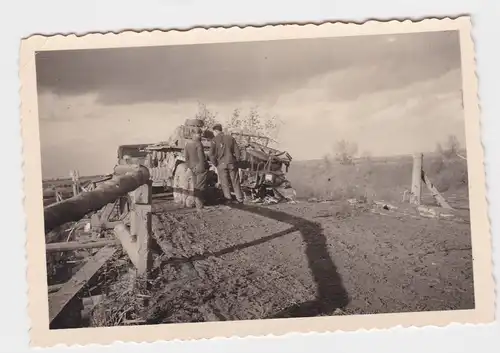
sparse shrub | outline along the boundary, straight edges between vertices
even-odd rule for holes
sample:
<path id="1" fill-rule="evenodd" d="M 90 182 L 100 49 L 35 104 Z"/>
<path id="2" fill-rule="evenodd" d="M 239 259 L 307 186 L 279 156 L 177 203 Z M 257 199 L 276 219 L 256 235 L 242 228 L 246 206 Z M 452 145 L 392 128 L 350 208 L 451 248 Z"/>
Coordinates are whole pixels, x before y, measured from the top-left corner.
<path id="1" fill-rule="evenodd" d="M 467 167 L 466 163 L 462 160 L 455 158 L 455 159 L 447 161 L 440 163 L 434 162 L 441 167 L 437 168 L 430 168 L 428 173 L 429 177 L 436 187 L 440 192 L 445 192 L 449 190 L 459 189 L 460 188 L 468 185 L 468 176 Z M 435 164 L 433 163 L 431 166 Z"/>
<path id="2" fill-rule="evenodd" d="M 323 166 L 325 170 L 329 171 L 332 167 L 332 161 L 330 160 L 330 156 L 327 154 L 326 153 L 323 157 Z"/>
<path id="3" fill-rule="evenodd" d="M 445 162 L 442 158 L 436 158 L 434 159 L 433 159 L 428 168 L 428 173 L 433 175 L 437 175 L 442 172 L 445 167 L 446 167 Z"/>
<path id="4" fill-rule="evenodd" d="M 455 135 L 449 135 L 447 140 L 444 144 L 438 143 L 436 147 L 436 152 L 440 155 L 443 160 L 446 160 L 453 159 L 461 155 L 460 153 L 461 147 L 460 143 Z"/>

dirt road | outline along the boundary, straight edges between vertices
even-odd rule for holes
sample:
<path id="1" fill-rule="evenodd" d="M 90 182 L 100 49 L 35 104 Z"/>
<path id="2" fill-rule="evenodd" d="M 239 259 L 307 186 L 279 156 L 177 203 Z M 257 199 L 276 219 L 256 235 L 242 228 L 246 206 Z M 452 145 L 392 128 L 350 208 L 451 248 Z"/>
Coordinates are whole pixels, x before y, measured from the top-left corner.
<path id="1" fill-rule="evenodd" d="M 345 314 L 356 313 L 360 314 L 432 310 L 465 309 L 474 307 L 470 229 L 469 224 L 450 221 L 404 216 L 389 212 L 385 215 L 374 214 L 369 208 L 351 206 L 346 202 L 284 204 L 272 206 L 219 206 L 207 209 L 201 217 L 192 211 L 167 212 L 168 202 L 154 201 L 154 223 L 155 235 L 164 254 L 155 260 L 157 270 L 155 283 L 152 289 L 154 296 L 147 314 L 149 322 L 187 322 Z"/>

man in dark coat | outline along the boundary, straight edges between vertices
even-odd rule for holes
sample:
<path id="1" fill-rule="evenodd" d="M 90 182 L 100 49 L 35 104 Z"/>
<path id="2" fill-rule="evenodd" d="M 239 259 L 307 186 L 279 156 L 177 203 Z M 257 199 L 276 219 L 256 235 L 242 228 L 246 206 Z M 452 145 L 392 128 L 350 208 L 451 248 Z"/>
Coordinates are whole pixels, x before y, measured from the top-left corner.
<path id="1" fill-rule="evenodd" d="M 202 209 L 204 205 L 204 196 L 207 184 L 208 170 L 208 166 L 201 139 L 202 131 L 200 128 L 196 128 L 193 134 L 192 140 L 187 143 L 185 147 L 185 161 L 189 169 L 192 171 L 194 180 L 194 195 L 196 207 L 198 209 Z"/>
<path id="2" fill-rule="evenodd" d="M 239 147 L 235 139 L 230 135 L 223 134 L 222 127 L 219 123 L 213 126 L 213 131 L 215 136 L 212 140 L 210 151 L 210 158 L 213 165 L 217 167 L 218 175 L 226 201 L 231 203 L 232 199 L 230 189 L 231 183 L 237 200 L 239 203 L 243 202 L 243 195 L 240 183 L 238 169 L 238 164 L 240 157 L 240 152 Z"/>

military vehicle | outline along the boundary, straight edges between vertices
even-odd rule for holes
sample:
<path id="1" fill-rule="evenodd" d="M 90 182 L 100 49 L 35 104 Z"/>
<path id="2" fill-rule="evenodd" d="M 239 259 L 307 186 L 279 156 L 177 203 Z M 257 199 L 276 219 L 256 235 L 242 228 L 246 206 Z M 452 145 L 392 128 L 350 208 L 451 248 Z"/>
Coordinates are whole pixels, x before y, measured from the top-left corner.
<path id="1" fill-rule="evenodd" d="M 187 119 L 184 124 L 177 127 L 168 140 L 156 143 L 128 145 L 119 146 L 118 151 L 118 164 L 141 164 L 149 168 L 153 188 L 165 191 L 173 191 L 174 201 L 189 207 L 195 204 L 192 195 L 194 188 L 192 173 L 185 164 L 184 153 L 184 148 L 187 142 L 192 138 L 194 129 L 201 128 L 204 132 L 202 138 L 202 142 L 206 155 L 208 156 L 210 145 L 210 141 L 213 136 L 211 132 L 205 129 L 203 120 L 197 119 Z M 212 190 L 209 189 L 216 189 L 217 179 L 215 168 L 210 165 L 208 185 L 208 195 Z"/>
<path id="2" fill-rule="evenodd" d="M 269 147 L 269 144 L 272 140 L 268 137 L 259 135 L 255 135 L 233 132 L 232 135 L 237 141 L 241 149 L 240 174 L 241 183 L 243 190 L 248 198 L 256 202 L 273 203 L 284 201 L 294 201 L 296 197 L 296 193 L 286 176 L 290 166 L 292 159 L 291 155 L 286 151 L 282 151 Z"/>
<path id="3" fill-rule="evenodd" d="M 212 132 L 205 128 L 203 120 L 197 119 L 187 119 L 183 125 L 178 126 L 167 141 L 148 144 L 123 145 L 118 148 L 118 164 L 141 164 L 147 167 L 150 171 L 153 187 L 166 191 L 173 190 L 174 202 L 187 207 L 194 207 L 194 199 L 192 195 L 194 188 L 192 173 L 185 164 L 184 153 L 184 146 L 192 138 L 194 129 L 199 128 L 203 129 L 202 142 L 208 160 L 211 140 L 214 136 Z M 246 197 L 252 200 L 264 202 L 272 197 L 277 202 L 284 200 L 291 200 L 295 198 L 295 193 L 285 175 L 283 167 L 288 171 L 292 157 L 286 152 L 282 152 L 267 146 L 270 140 L 268 137 L 236 133 L 232 133 L 240 144 L 242 160 L 240 167 L 240 178 Z M 217 169 L 209 162 L 209 174 L 207 192 L 207 200 L 216 202 L 222 196 L 218 180 Z M 259 143 L 263 140 L 268 142 Z"/>

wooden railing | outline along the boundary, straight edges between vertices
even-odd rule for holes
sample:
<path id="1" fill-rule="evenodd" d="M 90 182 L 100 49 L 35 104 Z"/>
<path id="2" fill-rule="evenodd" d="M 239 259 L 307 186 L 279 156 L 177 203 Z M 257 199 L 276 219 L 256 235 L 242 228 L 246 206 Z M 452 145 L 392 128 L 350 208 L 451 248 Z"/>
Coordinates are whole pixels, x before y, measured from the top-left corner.
<path id="1" fill-rule="evenodd" d="M 112 178 L 97 185 L 94 190 L 77 194 L 76 196 L 48 206 L 44 208 L 45 226 L 45 232 L 49 232 L 69 222 L 79 221 L 90 213 L 103 209 L 100 216 L 93 215 L 93 223 L 112 229 L 116 238 L 83 243 L 76 241 L 60 243 L 50 243 L 46 245 L 46 253 L 71 251 L 80 249 L 101 248 L 96 254 L 88 258 L 85 265 L 67 282 L 50 291 L 49 296 L 49 320 L 52 327 L 78 327 L 81 320 L 80 315 L 74 313 L 81 313 L 82 299 L 80 294 L 85 285 L 95 277 L 97 273 L 116 252 L 119 244 L 125 250 L 136 269 L 138 275 L 147 275 L 152 266 L 151 247 L 151 209 L 152 197 L 150 177 L 148 169 L 143 166 L 120 165 L 115 167 Z M 117 204 L 122 205 L 118 209 L 120 216 L 118 222 L 106 222 L 110 209 L 114 209 Z"/>

